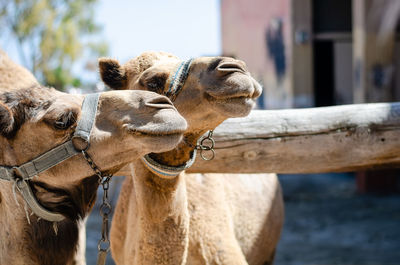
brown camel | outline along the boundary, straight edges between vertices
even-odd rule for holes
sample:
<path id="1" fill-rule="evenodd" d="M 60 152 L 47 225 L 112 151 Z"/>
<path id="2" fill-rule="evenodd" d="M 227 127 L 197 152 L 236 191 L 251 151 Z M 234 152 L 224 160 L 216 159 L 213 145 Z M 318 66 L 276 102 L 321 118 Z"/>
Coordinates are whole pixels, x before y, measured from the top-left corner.
<path id="1" fill-rule="evenodd" d="M 5 52 L 0 49 L 0 74 L 1 78 L 0 82 L 2 89 L 9 89 L 17 87 L 24 88 L 32 86 L 39 84 L 35 77 L 25 68 L 15 63 L 7 56 Z"/>
<path id="2" fill-rule="evenodd" d="M 148 90 L 167 95 L 174 100 L 174 105 L 189 123 L 182 142 L 174 150 L 157 154 L 153 153 L 133 163 L 134 173 L 124 181 L 115 212 L 111 233 L 111 245 L 112 255 L 117 264 L 175 264 L 271 264 L 283 223 L 283 205 L 281 189 L 275 174 L 191 174 L 179 173 L 193 158 L 197 140 L 207 131 L 213 129 L 227 118 L 245 116 L 249 113 L 261 91 L 259 84 L 251 77 L 242 61 L 224 57 L 203 57 L 181 63 L 175 56 L 165 53 L 149 52 L 132 59 L 122 66 L 116 60 L 103 58 L 99 60 L 100 73 L 104 82 L 113 89 Z"/>
<path id="3" fill-rule="evenodd" d="M 15 265 L 28 264 L 54 265 L 77 264 L 83 261 L 74 260 L 78 244 L 78 225 L 91 209 L 95 200 L 98 183 L 98 177 L 80 152 L 72 149 L 84 143 L 70 141 L 76 128 L 87 115 L 81 115 L 84 95 L 71 95 L 37 85 L 26 87 L 18 87 L 8 83 L 14 77 L 4 74 L 6 69 L 21 74 L 21 78 L 27 76 L 27 80 L 16 80 L 17 84 L 31 84 L 36 82 L 34 77 L 27 75 L 24 69 L 12 62 L 4 53 L 0 53 L 0 225 L 0 264 L 11 264 Z M 151 151 L 167 151 L 176 146 L 181 139 L 187 124 L 166 97 L 146 91 L 111 91 L 100 94 L 93 117 L 94 124 L 89 135 L 90 145 L 86 151 L 104 174 L 111 174 L 117 171 L 123 166 Z M 72 148 L 67 151 L 76 154 L 59 164 L 47 169 L 45 164 L 34 164 L 35 171 L 31 178 L 24 182 L 20 179 L 31 171 L 32 167 L 23 167 L 29 161 L 44 161 L 42 154 L 46 154 L 68 143 L 74 143 Z M 33 193 L 26 195 L 20 183 L 27 183 L 27 188 Z M 32 198 L 40 205 L 33 208 Z M 40 167 L 44 171 L 37 174 Z"/>

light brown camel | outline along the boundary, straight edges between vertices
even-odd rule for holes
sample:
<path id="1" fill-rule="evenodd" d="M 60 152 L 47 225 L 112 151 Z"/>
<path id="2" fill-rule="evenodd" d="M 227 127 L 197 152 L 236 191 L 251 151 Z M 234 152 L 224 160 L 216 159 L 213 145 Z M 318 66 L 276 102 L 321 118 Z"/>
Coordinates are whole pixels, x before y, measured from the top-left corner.
<path id="1" fill-rule="evenodd" d="M 3 89 L 10 89 L 18 87 L 20 88 L 24 88 L 32 86 L 39 84 L 35 77 L 25 68 L 13 62 L 7 55 L 4 51 L 0 49 L 0 74 L 1 78 L 0 83 Z"/>
<path id="2" fill-rule="evenodd" d="M 81 111 L 84 95 L 69 95 L 50 88 L 39 86 L 14 88 L 9 82 L 11 78 L 3 78 L 4 72 L 0 72 L 0 236 L 0 264 L 20 265 L 25 264 L 57 265 L 76 264 L 82 261 L 74 261 L 78 240 L 78 223 L 91 209 L 95 200 L 98 183 L 98 177 L 80 153 L 41 173 L 27 181 L 34 197 L 46 211 L 62 218 L 55 229 L 53 223 L 39 218 L 35 215 L 30 215 L 33 206 L 24 209 L 25 201 L 18 189 L 13 191 L 13 183 L 19 183 L 22 171 L 9 169 L 23 164 L 70 140 L 78 123 L 82 118 Z M 90 145 L 87 152 L 102 171 L 108 175 L 117 171 L 123 166 L 151 151 L 166 151 L 175 147 L 181 139 L 187 124 L 166 97 L 145 91 L 111 91 L 100 94 L 97 112 L 90 135 Z M 0 56 L 0 69 L 18 70 L 22 68 L 10 61 L 3 52 Z M 23 84 L 23 80 L 15 83 Z"/>
<path id="3" fill-rule="evenodd" d="M 150 171 L 141 160 L 133 163 L 134 173 L 124 181 L 115 212 L 111 233 L 111 243 L 112 255 L 117 264 L 231 264 L 271 264 L 283 223 L 283 205 L 281 189 L 276 174 L 187 174 L 183 172 L 173 178 L 155 172 L 154 168 Z M 190 160 L 198 139 L 208 130 L 213 129 L 228 117 L 247 116 L 261 92 L 259 84 L 251 77 L 242 61 L 224 57 L 202 57 L 183 63 L 172 54 L 149 52 L 132 59 L 122 66 L 116 60 L 103 58 L 99 60 L 100 73 L 104 82 L 113 89 L 149 90 L 168 95 L 174 100 L 174 105 L 185 118 L 189 125 L 183 140 L 176 149 L 165 153 L 150 154 L 150 158 L 164 165 L 179 166 Z M 187 67 L 188 73 L 184 85 L 176 83 L 176 79 L 185 79 Z M 174 88 L 181 92 L 171 93 Z"/>

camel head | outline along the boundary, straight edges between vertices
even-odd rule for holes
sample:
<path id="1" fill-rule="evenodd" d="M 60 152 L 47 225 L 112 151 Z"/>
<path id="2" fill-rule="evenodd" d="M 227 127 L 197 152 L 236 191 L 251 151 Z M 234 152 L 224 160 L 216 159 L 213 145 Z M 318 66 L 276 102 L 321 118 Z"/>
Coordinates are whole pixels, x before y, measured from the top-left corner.
<path id="1" fill-rule="evenodd" d="M 200 134 L 215 127 L 227 118 L 246 116 L 254 106 L 256 98 L 261 95 L 261 87 L 250 75 L 244 62 L 226 57 L 201 57 L 193 59 L 190 64 L 185 64 L 176 57 L 170 54 L 161 52 L 146 52 L 122 65 L 114 59 L 104 58 L 99 59 L 99 67 L 102 80 L 110 87 L 114 89 L 147 90 L 168 96 L 174 101 L 174 105 L 187 121 L 189 126 L 187 132 L 193 134 Z M 178 87 L 179 93 L 170 93 L 172 80 L 179 78 L 179 72 L 183 67 L 188 67 L 187 76 L 183 85 Z"/>
<path id="2" fill-rule="evenodd" d="M 100 94 L 97 112 L 92 130 L 90 134 L 90 145 L 86 151 L 102 171 L 111 174 L 117 171 L 124 165 L 133 161 L 149 152 L 157 150 L 167 151 L 175 147 L 179 142 L 187 126 L 185 121 L 176 110 L 169 99 L 158 94 L 145 91 L 111 91 Z M 66 142 L 72 138 L 78 121 L 81 117 L 81 108 L 84 95 L 72 95 L 60 92 L 50 88 L 37 86 L 32 88 L 18 89 L 0 89 L 0 166 L 18 166 L 27 162 L 57 146 Z M 57 197 L 52 197 L 51 192 L 39 191 L 45 187 L 53 187 L 46 190 L 53 190 L 68 189 L 72 186 L 77 185 L 85 179 L 94 176 L 93 171 L 80 153 L 53 167 L 31 180 L 33 187 L 40 202 L 50 208 L 49 203 L 56 207 Z"/>

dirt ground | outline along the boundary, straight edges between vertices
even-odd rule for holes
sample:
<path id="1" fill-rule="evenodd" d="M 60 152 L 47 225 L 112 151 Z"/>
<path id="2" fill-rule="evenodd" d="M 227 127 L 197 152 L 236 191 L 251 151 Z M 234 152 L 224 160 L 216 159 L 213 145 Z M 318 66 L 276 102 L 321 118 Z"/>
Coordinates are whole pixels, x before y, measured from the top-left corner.
<path id="1" fill-rule="evenodd" d="M 320 174 L 318 175 L 281 175 L 280 180 L 284 191 L 286 220 L 281 240 L 279 244 L 276 259 L 276 265 L 331 264 L 378 265 L 400 265 L 400 194 L 382 196 L 370 194 L 366 195 L 360 195 L 356 193 L 354 177 L 350 174 Z"/>
<path id="2" fill-rule="evenodd" d="M 362 195 L 356 194 L 354 177 L 350 174 L 319 174 L 317 175 L 280 175 L 280 179 L 284 193 L 286 215 L 284 229 L 277 251 L 275 265 L 400 265 L 400 194 L 393 194 L 384 196 L 375 194 Z M 97 251 L 97 243 L 100 237 L 101 222 L 98 212 L 98 203 L 88 220 L 87 239 L 87 261 L 89 265 L 96 263 Z M 118 190 L 122 181 L 122 177 L 115 177 L 113 181 L 111 196 L 114 203 L 116 202 Z M 114 264 L 109 256 L 107 264 Z M 100 192 L 97 204 L 101 198 Z"/>

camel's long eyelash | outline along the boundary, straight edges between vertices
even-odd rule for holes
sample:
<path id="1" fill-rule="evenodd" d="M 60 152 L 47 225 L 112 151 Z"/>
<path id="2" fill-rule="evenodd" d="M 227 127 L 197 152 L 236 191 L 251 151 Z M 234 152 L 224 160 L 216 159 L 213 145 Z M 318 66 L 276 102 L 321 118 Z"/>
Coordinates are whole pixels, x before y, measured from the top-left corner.
<path id="1" fill-rule="evenodd" d="M 69 112 L 61 116 L 55 121 L 54 126 L 56 129 L 60 129 L 63 130 L 67 129 L 76 123 L 76 115 L 74 112 L 70 111 Z"/>

